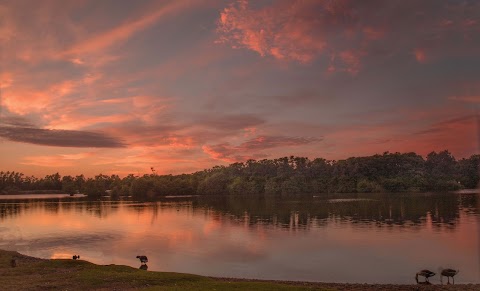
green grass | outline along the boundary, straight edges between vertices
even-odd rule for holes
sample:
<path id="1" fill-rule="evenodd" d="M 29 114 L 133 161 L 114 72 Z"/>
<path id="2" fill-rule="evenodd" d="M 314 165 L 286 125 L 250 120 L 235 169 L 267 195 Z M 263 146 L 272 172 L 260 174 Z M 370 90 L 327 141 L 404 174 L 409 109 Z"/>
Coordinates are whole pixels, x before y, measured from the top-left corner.
<path id="1" fill-rule="evenodd" d="M 103 266 L 80 260 L 43 260 L 25 256 L 15 252 L 0 250 L 0 282 L 1 290 L 129 290 L 133 289 L 148 290 L 313 290 L 333 290 L 320 288 L 316 286 L 308 286 L 273 282 L 241 280 L 229 281 L 225 279 L 218 279 L 188 274 L 165 272 L 155 272 L 145 271 L 126 266 L 115 265 Z M 16 257 L 17 267 L 11 267 L 11 259 Z"/>

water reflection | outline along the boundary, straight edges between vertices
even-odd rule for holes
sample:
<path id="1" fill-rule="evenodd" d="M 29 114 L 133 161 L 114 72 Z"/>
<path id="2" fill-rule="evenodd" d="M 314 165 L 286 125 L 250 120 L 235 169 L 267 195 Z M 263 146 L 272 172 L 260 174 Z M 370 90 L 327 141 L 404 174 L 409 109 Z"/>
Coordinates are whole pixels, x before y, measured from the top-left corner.
<path id="1" fill-rule="evenodd" d="M 370 194 L 338 195 L 280 200 L 269 197 L 202 197 L 174 198 L 153 202 L 115 201 L 90 201 L 86 199 L 58 198 L 38 200 L 19 199 L 0 201 L 0 248 L 15 250 L 31 255 L 47 258 L 71 257 L 80 252 L 83 259 L 100 264 L 124 264 L 138 268 L 137 254 L 146 254 L 151 260 L 148 267 L 144 264 L 141 269 L 183 272 L 215 276 L 317 281 L 413 283 L 415 272 L 421 269 L 458 268 L 462 270 L 456 282 L 478 282 L 478 246 L 474 235 L 478 230 L 478 199 L 475 194 Z"/>
<path id="2" fill-rule="evenodd" d="M 313 197 L 309 199 L 301 199 L 286 201 L 275 199 L 252 197 L 245 198 L 231 197 L 208 197 L 200 199 L 194 201 L 194 207 L 209 208 L 231 215 L 234 219 L 254 225 L 259 223 L 264 224 L 272 224 L 282 228 L 307 228 L 313 224 L 317 226 L 325 224 L 330 218 L 339 222 L 356 223 L 378 227 L 393 225 L 421 226 L 427 223 L 427 219 L 431 218 L 431 223 L 437 227 L 444 227 L 451 228 L 457 225 L 461 210 L 469 215 L 478 215 L 477 202 L 478 196 L 469 194 L 445 194 L 360 194 Z"/>

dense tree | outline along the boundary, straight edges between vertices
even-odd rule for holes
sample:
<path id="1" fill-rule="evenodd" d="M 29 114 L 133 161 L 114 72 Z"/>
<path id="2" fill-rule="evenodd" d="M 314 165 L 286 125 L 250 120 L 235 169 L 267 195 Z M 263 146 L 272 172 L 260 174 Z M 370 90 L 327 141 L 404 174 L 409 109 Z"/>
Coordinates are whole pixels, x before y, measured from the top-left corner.
<path id="1" fill-rule="evenodd" d="M 294 195 L 340 192 L 392 192 L 449 191 L 464 188 L 475 188 L 479 182 L 479 171 L 480 155 L 474 155 L 467 159 L 456 160 L 449 151 L 428 153 L 426 159 L 414 153 L 387 153 L 365 157 L 355 157 L 337 161 L 330 161 L 319 158 L 312 160 L 302 157 L 286 157 L 269 160 L 249 160 L 244 163 L 234 163 L 228 166 L 218 166 L 191 174 L 174 175 L 159 175 L 154 171 L 150 174 L 139 177 L 132 175 L 121 178 L 117 175 L 106 176 L 102 174 L 86 179 L 83 175 L 62 177 L 57 173 L 40 178 L 29 177 L 17 172 L 0 172 L 0 193 L 13 193 L 32 190 L 54 191 L 66 193 L 85 193 L 90 196 L 97 197 L 109 194 L 114 197 L 130 195 L 139 199 L 149 199 L 169 195 L 223 195 L 227 194 L 240 195 L 252 195 L 284 197 Z"/>
<path id="2" fill-rule="evenodd" d="M 479 171 L 480 155 L 474 155 L 467 159 L 463 159 L 458 161 L 456 171 L 456 179 L 462 185 L 466 188 L 474 188 L 478 186 L 479 182 Z"/>
<path id="3" fill-rule="evenodd" d="M 425 166 L 427 181 L 429 185 L 432 190 L 456 190 L 462 187 L 459 181 L 455 180 L 456 161 L 452 154 L 447 151 L 443 151 L 438 153 L 434 152 L 428 154 L 425 162 Z"/>

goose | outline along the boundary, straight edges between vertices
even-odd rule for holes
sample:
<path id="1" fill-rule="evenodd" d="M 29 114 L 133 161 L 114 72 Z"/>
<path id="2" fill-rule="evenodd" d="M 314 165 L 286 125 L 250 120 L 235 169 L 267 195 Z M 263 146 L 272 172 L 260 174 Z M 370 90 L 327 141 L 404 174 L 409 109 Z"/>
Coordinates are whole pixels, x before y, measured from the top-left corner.
<path id="1" fill-rule="evenodd" d="M 142 264 L 139 268 L 139 269 L 147 271 L 148 270 L 148 266 L 146 264 Z"/>
<path id="2" fill-rule="evenodd" d="M 419 276 L 425 277 L 425 282 L 428 282 L 429 284 L 429 277 L 431 277 L 437 274 L 429 270 L 425 269 L 418 272 L 417 271 L 415 278 L 417 283 L 419 283 L 418 279 L 418 275 Z"/>
<path id="3" fill-rule="evenodd" d="M 80 259 L 80 256 L 79 255 L 75 255 L 71 258 L 74 260 Z"/>
<path id="4" fill-rule="evenodd" d="M 457 270 L 446 268 L 448 269 L 443 269 L 441 272 L 441 281 L 443 285 L 443 280 L 442 282 L 443 276 L 446 276 L 448 281 L 447 284 L 450 284 L 449 279 L 451 276 L 454 284 L 454 276 L 459 273 L 459 270 Z"/>
<path id="5" fill-rule="evenodd" d="M 148 262 L 148 258 L 147 257 L 143 255 L 144 256 L 136 256 L 136 258 L 138 258 L 142 264 L 146 264 Z"/>

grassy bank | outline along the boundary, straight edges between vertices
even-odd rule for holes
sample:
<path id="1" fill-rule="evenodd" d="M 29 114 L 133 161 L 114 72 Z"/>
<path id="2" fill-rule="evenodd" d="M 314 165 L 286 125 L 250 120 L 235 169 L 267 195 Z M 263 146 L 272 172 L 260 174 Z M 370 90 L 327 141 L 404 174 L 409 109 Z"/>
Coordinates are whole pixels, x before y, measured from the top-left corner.
<path id="1" fill-rule="evenodd" d="M 191 289 L 200 290 L 230 290 L 234 289 L 245 290 L 302 290 L 306 287 L 269 282 L 249 281 L 231 281 L 211 278 L 195 275 L 165 272 L 153 272 L 145 271 L 126 266 L 116 265 L 103 266 L 80 260 L 46 260 L 25 256 L 15 252 L 1 250 L 0 255 L 0 285 L 2 290 L 116 290 L 140 289 L 145 290 L 170 290 L 174 289 L 183 290 Z M 16 267 L 11 266 L 12 257 L 16 259 Z"/>
<path id="2" fill-rule="evenodd" d="M 386 285 L 348 284 L 320 283 L 265 281 L 253 280 L 218 278 L 213 278 L 188 274 L 165 272 L 155 272 L 145 271 L 126 266 L 114 265 L 103 266 L 80 260 L 46 260 L 25 256 L 15 252 L 0 250 L 0 290 L 131 290 L 135 289 L 148 290 L 416 290 L 416 286 L 423 290 L 439 290 L 437 286 Z M 442 286 L 440 290 L 479 290 L 477 285 L 457 285 L 455 286 Z M 17 267 L 11 267 L 11 261 L 14 257 Z"/>

